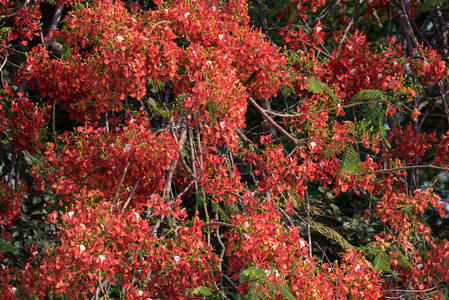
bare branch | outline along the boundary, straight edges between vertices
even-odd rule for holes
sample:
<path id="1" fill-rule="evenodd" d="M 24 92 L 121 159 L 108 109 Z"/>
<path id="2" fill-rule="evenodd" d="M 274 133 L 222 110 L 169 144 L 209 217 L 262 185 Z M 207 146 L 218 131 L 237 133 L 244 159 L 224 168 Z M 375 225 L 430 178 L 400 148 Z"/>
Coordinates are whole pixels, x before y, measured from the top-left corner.
<path id="1" fill-rule="evenodd" d="M 312 255 L 312 246 L 311 233 L 310 214 L 310 201 L 308 193 L 308 189 L 306 187 L 305 194 L 306 199 L 307 221 L 307 232 L 309 248 L 309 252 L 310 258 Z"/>
<path id="2" fill-rule="evenodd" d="M 117 200 L 119 196 L 119 193 L 125 177 L 129 166 L 130 164 L 130 162 L 128 162 L 125 167 L 124 170 L 123 174 L 120 181 L 119 186 L 118 186 L 116 194 L 114 200 L 113 198 L 112 206 L 114 206 L 114 205 Z"/>
<path id="3" fill-rule="evenodd" d="M 344 33 L 340 41 L 340 47 L 339 47 L 341 50 L 341 45 L 342 45 L 346 37 L 346 36 L 350 29 L 355 18 L 357 14 L 360 9 L 361 5 L 363 4 L 363 0 L 359 0 L 356 7 L 355 8 L 348 24 L 344 31 Z"/>
<path id="4" fill-rule="evenodd" d="M 422 165 L 410 166 L 406 166 L 394 168 L 377 170 L 372 172 L 373 174 L 386 173 L 404 170 L 424 169 L 428 168 L 443 171 L 448 171 L 449 169 L 442 167 L 437 166 L 430 164 L 428 165 Z"/>
<path id="5" fill-rule="evenodd" d="M 128 205 L 140 181 L 140 178 L 139 178 L 134 185 L 132 190 L 127 199 L 122 209 L 122 212 L 124 212 L 124 211 Z"/>
<path id="6" fill-rule="evenodd" d="M 206 223 L 201 226 L 201 228 L 205 228 L 213 226 L 219 226 L 231 228 L 235 229 L 239 228 L 239 227 L 235 225 L 222 222 L 209 222 L 211 223 Z"/>
<path id="7" fill-rule="evenodd" d="M 177 162 L 176 158 L 171 161 L 171 165 L 166 175 L 166 179 L 164 187 L 164 193 L 165 197 L 167 197 L 166 203 L 169 204 L 172 202 L 170 198 L 171 188 L 173 177 L 174 172 L 176 168 Z M 181 130 L 179 139 L 178 143 L 179 151 L 181 150 L 183 146 L 186 141 L 187 131 L 187 125 L 185 121 L 182 121 L 181 126 Z"/>
<path id="8" fill-rule="evenodd" d="M 266 113 L 264 109 L 260 107 L 252 97 L 248 98 L 250 104 L 262 115 L 265 120 L 266 120 L 272 125 L 280 132 L 292 142 L 296 145 L 294 146 L 299 146 L 299 142 L 292 136 L 280 126 Z"/>

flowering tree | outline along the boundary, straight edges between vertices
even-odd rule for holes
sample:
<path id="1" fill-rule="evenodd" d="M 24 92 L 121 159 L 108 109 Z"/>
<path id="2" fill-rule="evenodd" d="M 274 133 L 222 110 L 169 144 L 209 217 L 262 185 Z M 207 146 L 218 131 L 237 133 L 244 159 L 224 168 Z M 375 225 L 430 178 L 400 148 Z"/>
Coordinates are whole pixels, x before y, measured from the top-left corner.
<path id="1" fill-rule="evenodd" d="M 0 0 L 1 73 L 0 112 L 1 155 L 0 220 L 0 299 L 62 297 L 73 299 L 181 299 L 200 298 L 223 299 L 358 299 L 401 298 L 444 299 L 449 292 L 449 243 L 445 210 L 449 164 L 449 100 L 446 61 L 448 57 L 447 21 L 443 15 L 448 3 L 438 0 L 413 3 L 407 1 L 310 1 L 214 0 L 132 1 L 91 0 L 45 1 Z"/>

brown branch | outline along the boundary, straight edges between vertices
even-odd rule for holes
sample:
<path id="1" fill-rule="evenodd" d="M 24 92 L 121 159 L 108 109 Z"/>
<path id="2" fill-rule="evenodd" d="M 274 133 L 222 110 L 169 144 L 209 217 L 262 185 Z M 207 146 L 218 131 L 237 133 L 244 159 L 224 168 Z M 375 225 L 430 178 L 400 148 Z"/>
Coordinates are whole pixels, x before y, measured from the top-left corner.
<path id="1" fill-rule="evenodd" d="M 217 240 L 221 248 L 220 254 L 219 259 L 220 257 L 219 266 L 219 270 L 221 273 L 222 269 L 222 264 L 226 249 L 226 247 L 221 239 L 219 229 L 218 227 L 215 233 Z M 219 216 L 217 212 L 215 215 L 217 220 L 218 220 Z M 223 283 L 221 282 L 222 283 L 221 285 L 223 286 Z"/>
<path id="2" fill-rule="evenodd" d="M 3 73 L 3 69 L 8 60 L 7 57 L 7 55 L 5 55 L 4 60 L 1 66 L 0 65 L 0 70 L 1 82 L 4 89 L 5 89 L 4 80 Z M 4 58 L 1 56 L 0 56 L 0 57 Z"/>
<path id="3" fill-rule="evenodd" d="M 193 132 L 191 127 L 189 125 L 188 127 L 188 133 L 191 156 L 192 162 L 192 169 L 193 175 L 195 175 L 194 179 L 195 189 L 195 194 L 196 200 L 195 207 L 195 211 L 198 211 L 198 184 L 197 180 L 196 159 L 194 144 L 193 139 Z"/>
<path id="4" fill-rule="evenodd" d="M 8 177 L 8 181 L 7 185 L 10 189 L 12 187 L 14 172 L 15 174 L 16 162 L 16 153 L 15 149 L 17 144 L 16 140 L 13 140 L 13 143 L 11 151 L 11 157 L 10 168 Z"/>
<path id="5" fill-rule="evenodd" d="M 175 169 L 176 169 L 177 161 L 176 159 L 172 159 L 171 164 L 166 176 L 166 179 L 164 187 L 164 196 L 167 197 L 166 204 L 171 204 L 170 194 L 171 192 L 171 186 Z M 181 126 L 181 130 L 179 139 L 178 144 L 179 150 L 180 152 L 182 148 L 186 141 L 187 135 L 187 124 L 183 121 L 182 120 Z"/>
<path id="6" fill-rule="evenodd" d="M 262 27 L 262 31 L 267 37 L 268 39 L 268 27 L 267 23 L 265 9 L 264 11 L 263 5 L 260 0 L 250 0 L 258 6 L 259 11 L 259 15 Z"/>
<path id="7" fill-rule="evenodd" d="M 130 164 L 130 162 L 128 162 L 125 167 L 124 170 L 123 174 L 120 181 L 119 185 L 117 189 L 117 191 L 114 199 L 113 200 L 112 205 L 113 207 L 115 203 L 119 196 L 119 192 L 122 185 L 127 172 L 128 168 Z"/>
<path id="8" fill-rule="evenodd" d="M 127 199 L 122 209 L 122 212 L 124 212 L 130 201 L 132 197 L 135 192 L 140 181 L 140 178 L 139 178 L 134 185 L 132 190 Z"/>
<path id="9" fill-rule="evenodd" d="M 56 127 L 55 122 L 56 124 L 55 116 L 56 118 L 56 97 L 53 102 L 52 113 L 52 130 L 54 141 L 55 147 L 57 144 Z"/>
<path id="10" fill-rule="evenodd" d="M 242 200 L 246 199 L 237 193 L 225 190 L 225 193 L 227 193 L 235 196 L 241 200 Z"/>
<path id="11" fill-rule="evenodd" d="M 192 180 L 189 184 L 182 192 L 177 195 L 178 198 L 182 197 L 182 195 L 186 193 L 190 188 L 193 184 L 193 183 L 197 183 L 196 182 L 195 178 L 194 180 Z"/>
<path id="12" fill-rule="evenodd" d="M 56 10 L 50 25 L 46 38 L 47 41 L 44 42 L 44 48 L 47 49 L 52 42 L 51 33 L 52 30 L 56 29 L 59 23 L 64 7 L 65 4 L 63 2 Z"/>
<path id="13" fill-rule="evenodd" d="M 403 170 L 425 169 L 428 168 L 444 171 L 448 171 L 449 169 L 442 167 L 437 166 L 430 164 L 428 165 L 422 165 L 410 166 L 406 166 L 388 169 L 377 170 L 372 172 L 374 174 L 385 173 L 398 171 Z"/>
<path id="14" fill-rule="evenodd" d="M 211 223 L 206 223 L 201 226 L 201 228 L 205 228 L 213 226 L 221 226 L 235 229 L 239 228 L 239 227 L 235 225 L 222 222 L 209 222 Z"/>
<path id="15" fill-rule="evenodd" d="M 254 152 L 255 150 L 255 148 L 252 141 L 245 135 L 241 129 L 237 129 L 235 130 L 236 132 L 243 141 L 249 144 L 250 150 Z"/>
<path id="16" fill-rule="evenodd" d="M 181 151 L 180 150 L 178 154 L 180 159 L 181 164 L 186 171 L 196 180 L 196 176 L 192 170 L 190 168 L 185 161 Z"/>
<path id="17" fill-rule="evenodd" d="M 11 51 L 24 55 L 26 55 L 26 53 L 15 49 L 13 48 L 2 45 L 0 45 L 0 47 L 5 48 L 3 49 Z"/>
<path id="18" fill-rule="evenodd" d="M 23 154 L 23 153 L 24 152 L 20 151 L 17 156 L 16 168 L 15 175 L 15 186 L 18 187 L 20 182 L 20 170 L 22 162 Z"/>
<path id="19" fill-rule="evenodd" d="M 13 12 L 9 14 L 4 15 L 0 15 L 0 19 L 4 19 L 16 16 L 18 14 L 17 11 L 15 12 Z"/>
<path id="20" fill-rule="evenodd" d="M 441 28 L 441 42 L 442 52 L 443 58 L 447 58 L 449 54 L 448 39 L 448 35 L 446 27 L 446 21 L 445 21 L 442 13 L 440 7 L 437 7 L 436 11 L 438 23 Z"/>
<path id="21" fill-rule="evenodd" d="M 323 19 L 329 15 L 331 13 L 337 8 L 338 8 L 341 0 L 336 0 L 338 1 L 333 0 L 335 1 L 326 8 L 320 14 L 312 23 L 308 25 L 309 27 L 310 28 L 315 26 L 319 20 Z"/>
<path id="22" fill-rule="evenodd" d="M 314 111 L 308 113 L 294 114 L 284 114 L 269 110 L 265 110 L 266 113 L 270 115 L 281 117 L 297 117 L 314 114 L 325 112 L 328 112 L 333 111 L 338 109 L 336 108 L 328 108 L 330 109 L 325 109 Z M 346 105 L 342 105 L 339 107 L 343 109 L 345 108 L 349 108 L 364 104 L 368 104 L 381 102 L 383 100 L 377 100 L 373 101 L 364 101 L 353 103 L 351 103 Z"/>
<path id="23" fill-rule="evenodd" d="M 307 232 L 309 248 L 309 256 L 312 257 L 312 248 L 311 231 L 310 212 L 310 201 L 307 188 L 306 186 L 305 193 L 306 202 L 307 218 Z"/>
<path id="24" fill-rule="evenodd" d="M 18 65 L 11 62 L 12 61 L 6 60 L 6 62 L 7 64 L 19 69 L 22 67 Z M 5 57 L 1 55 L 0 56 L 1 59 L 5 59 Z"/>
<path id="25" fill-rule="evenodd" d="M 249 97 L 248 100 L 251 105 L 262 115 L 262 117 L 286 137 L 297 146 L 299 146 L 299 142 L 292 136 L 279 125 L 268 115 L 262 107 L 260 107 L 252 97 Z"/>
<path id="26" fill-rule="evenodd" d="M 356 16 L 356 15 L 360 9 L 360 8 L 364 1 L 363 0 L 359 0 L 356 7 L 355 8 L 352 15 L 351 16 L 350 21 L 344 31 L 343 37 L 342 37 L 340 41 L 340 45 L 339 47 L 341 50 L 341 45 L 342 45 L 345 39 L 347 34 L 349 31 Z"/>
<path id="27" fill-rule="evenodd" d="M 387 290 L 383 290 L 383 292 L 397 292 L 414 293 L 419 293 L 428 292 L 436 289 L 436 287 L 434 287 L 430 288 L 421 290 L 407 290 L 395 289 Z"/>

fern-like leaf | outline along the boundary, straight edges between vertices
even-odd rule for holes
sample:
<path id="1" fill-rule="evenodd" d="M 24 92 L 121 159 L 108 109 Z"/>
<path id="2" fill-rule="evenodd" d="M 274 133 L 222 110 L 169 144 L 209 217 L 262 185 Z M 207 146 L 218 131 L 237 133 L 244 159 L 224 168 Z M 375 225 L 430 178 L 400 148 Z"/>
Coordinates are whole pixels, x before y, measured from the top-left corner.
<path id="1" fill-rule="evenodd" d="M 211 296 L 212 294 L 212 290 L 209 288 L 205 286 L 200 286 L 198 287 L 191 293 L 196 294 L 200 294 L 204 296 Z"/>
<path id="2" fill-rule="evenodd" d="M 342 159 L 341 168 L 339 169 L 343 172 L 348 172 L 352 174 L 361 173 L 361 163 L 358 152 L 351 146 L 350 146 L 345 149 Z"/>
<path id="3" fill-rule="evenodd" d="M 349 243 L 346 239 L 333 229 L 324 225 L 324 224 L 315 221 L 311 221 L 310 224 L 313 229 L 316 230 L 328 238 L 329 238 L 335 241 L 344 249 L 354 249 L 355 247 Z"/>
<path id="4" fill-rule="evenodd" d="M 259 280 L 265 278 L 266 274 L 261 268 L 257 267 L 249 267 L 240 273 L 239 277 L 241 281 L 246 282 L 250 280 Z"/>
<path id="5" fill-rule="evenodd" d="M 262 280 L 266 278 L 266 273 L 261 269 L 257 267 L 249 267 L 239 274 L 240 283 L 249 283 L 249 287 L 247 295 L 249 299 L 253 299 L 264 300 L 268 298 L 265 288 L 261 285 Z"/>
<path id="6" fill-rule="evenodd" d="M 380 252 L 380 251 L 376 253 L 374 260 L 374 268 L 379 271 L 382 272 L 390 274 L 397 279 L 398 279 L 398 277 L 391 268 L 389 262 L 389 257 L 384 253 L 386 252 Z"/>
<path id="7" fill-rule="evenodd" d="M 331 98 L 337 102 L 339 102 L 339 98 L 332 90 L 328 85 L 320 81 L 320 80 L 313 76 L 310 76 L 308 82 L 307 89 L 309 92 L 321 94 L 326 94 L 330 96 Z"/>
<path id="8" fill-rule="evenodd" d="M 353 103 L 376 99 L 383 99 L 386 97 L 386 93 L 378 90 L 373 90 L 367 89 L 369 90 L 364 90 L 359 92 L 353 96 L 350 102 Z"/>
<path id="9" fill-rule="evenodd" d="M 412 265 L 404 254 L 400 251 L 398 251 L 398 255 L 397 260 L 400 266 L 404 268 L 413 269 L 413 267 Z"/>
<path id="10" fill-rule="evenodd" d="M 213 200 L 211 202 L 212 207 L 220 216 L 223 221 L 229 223 L 231 222 L 231 220 L 228 215 L 222 207 L 217 203 Z"/>
<path id="11" fill-rule="evenodd" d="M 419 11 L 423 13 L 427 12 L 437 7 L 437 6 L 441 6 L 447 3 L 447 0 L 430 0 L 421 4 Z"/>
<path id="12" fill-rule="evenodd" d="M 324 84 L 319 80 L 315 77 L 313 76 L 309 78 L 307 85 L 307 90 L 312 93 L 314 93 L 323 94 L 324 90 L 323 86 Z"/>
<path id="13" fill-rule="evenodd" d="M 224 210 L 228 216 L 237 215 L 242 214 L 242 212 L 233 202 L 232 204 L 226 205 L 224 205 Z"/>
<path id="14" fill-rule="evenodd" d="M 297 210 L 304 211 L 306 210 L 306 202 L 304 198 L 300 198 L 298 194 L 294 191 L 292 190 L 288 190 L 287 192 L 290 197 L 290 200 L 293 202 L 294 206 Z M 310 207 L 310 213 L 313 215 L 319 215 L 323 213 L 322 210 L 316 207 Z"/>
<path id="15" fill-rule="evenodd" d="M 292 300 L 296 300 L 296 298 L 285 288 L 281 285 L 282 284 L 277 283 L 276 286 L 277 287 L 280 292 L 281 290 L 282 295 L 286 298 Z"/>

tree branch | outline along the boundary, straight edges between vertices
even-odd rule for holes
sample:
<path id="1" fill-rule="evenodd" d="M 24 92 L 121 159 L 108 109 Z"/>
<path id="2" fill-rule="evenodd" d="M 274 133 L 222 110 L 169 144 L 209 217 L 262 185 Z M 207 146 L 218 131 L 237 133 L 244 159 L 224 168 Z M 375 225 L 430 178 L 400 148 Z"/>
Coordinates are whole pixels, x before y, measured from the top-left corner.
<path id="1" fill-rule="evenodd" d="M 260 107 L 252 97 L 249 97 L 248 100 L 251 105 L 261 114 L 264 119 L 272 125 L 280 132 L 292 142 L 296 145 L 294 146 L 299 146 L 299 142 L 292 136 L 280 126 L 266 113 L 264 109 Z"/>
<path id="2" fill-rule="evenodd" d="M 442 167 L 437 166 L 430 164 L 428 165 L 422 165 L 410 166 L 406 166 L 388 169 L 377 170 L 372 172 L 374 174 L 385 173 L 398 171 L 403 170 L 425 169 L 427 168 L 434 169 L 442 171 L 449 171 L 449 169 Z"/>
<path id="3" fill-rule="evenodd" d="M 206 223 L 201 226 L 201 228 L 205 228 L 213 226 L 221 226 L 235 229 L 239 228 L 239 227 L 235 225 L 222 222 L 209 222 L 211 223 Z"/>
<path id="4" fill-rule="evenodd" d="M 116 192 L 115 198 L 113 199 L 112 206 L 114 206 L 114 205 L 117 200 L 119 196 L 120 189 L 122 185 L 127 172 L 128 168 L 130 164 L 130 162 L 128 162 L 125 167 L 124 170 L 123 174 L 120 181 L 119 185 Z"/>

